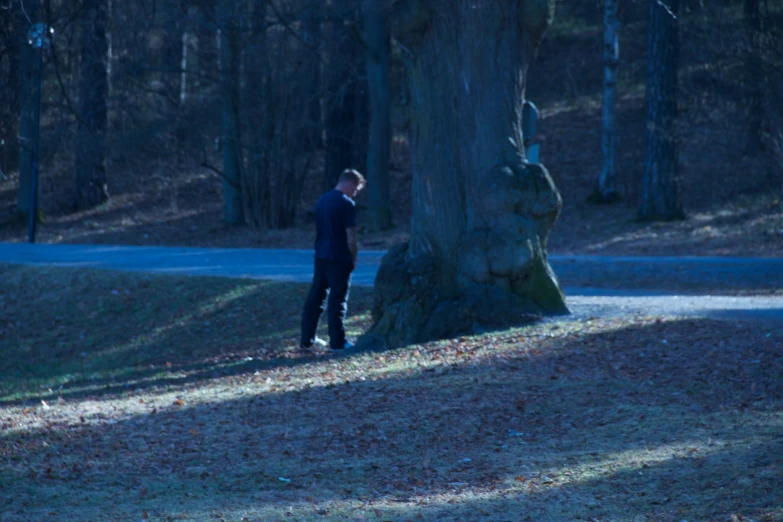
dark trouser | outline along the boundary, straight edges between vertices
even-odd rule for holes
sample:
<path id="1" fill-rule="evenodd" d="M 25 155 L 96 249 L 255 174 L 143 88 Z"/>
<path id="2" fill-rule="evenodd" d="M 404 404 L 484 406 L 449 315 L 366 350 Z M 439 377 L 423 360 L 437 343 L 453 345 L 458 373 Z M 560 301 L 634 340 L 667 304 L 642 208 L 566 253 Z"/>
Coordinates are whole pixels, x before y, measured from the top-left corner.
<path id="1" fill-rule="evenodd" d="M 315 337 L 318 322 L 327 302 L 327 290 L 328 292 L 328 323 L 330 342 L 330 347 L 339 349 L 344 347 L 346 341 L 345 336 L 344 321 L 347 311 L 347 304 L 353 267 L 351 261 L 333 261 L 326 259 L 315 259 L 313 282 L 303 310 L 301 330 L 301 345 L 310 347 Z"/>

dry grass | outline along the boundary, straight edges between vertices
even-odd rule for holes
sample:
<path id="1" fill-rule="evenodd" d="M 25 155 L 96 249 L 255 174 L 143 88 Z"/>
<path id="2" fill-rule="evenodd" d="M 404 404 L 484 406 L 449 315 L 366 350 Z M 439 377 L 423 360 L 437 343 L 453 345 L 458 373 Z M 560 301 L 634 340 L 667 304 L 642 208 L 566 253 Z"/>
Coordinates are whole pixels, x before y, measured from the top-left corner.
<path id="1" fill-rule="evenodd" d="M 686 521 L 781 520 L 783 497 L 779 485 L 783 455 L 783 331 L 772 326 L 652 317 L 581 322 L 554 322 L 377 353 L 316 357 L 293 351 L 304 285 L 2 266 L 3 293 L 0 297 L 0 504 L 1 520 L 510 520 Z M 356 288 L 352 301 L 351 329 L 355 335 L 367 327 L 370 291 Z"/>

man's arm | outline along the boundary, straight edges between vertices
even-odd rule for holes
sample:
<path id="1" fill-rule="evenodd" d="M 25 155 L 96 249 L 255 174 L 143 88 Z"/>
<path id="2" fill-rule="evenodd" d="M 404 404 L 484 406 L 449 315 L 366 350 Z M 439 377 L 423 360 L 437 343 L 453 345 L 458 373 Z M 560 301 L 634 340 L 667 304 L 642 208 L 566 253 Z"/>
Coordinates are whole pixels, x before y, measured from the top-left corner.
<path id="1" fill-rule="evenodd" d="M 358 251 L 358 245 L 356 235 L 356 227 L 352 227 L 346 229 L 348 244 L 350 251 L 352 255 L 353 263 L 353 267 L 356 267 Z"/>

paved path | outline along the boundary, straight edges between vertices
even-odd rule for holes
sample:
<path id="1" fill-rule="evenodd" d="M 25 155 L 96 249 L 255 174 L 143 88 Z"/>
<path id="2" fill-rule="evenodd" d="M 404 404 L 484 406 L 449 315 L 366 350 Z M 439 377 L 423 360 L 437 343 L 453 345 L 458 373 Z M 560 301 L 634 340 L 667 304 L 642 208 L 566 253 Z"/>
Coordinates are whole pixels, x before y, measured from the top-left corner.
<path id="1" fill-rule="evenodd" d="M 662 257 L 550 256 L 550 261 L 565 289 L 573 318 L 635 314 L 655 314 L 702 317 L 749 318 L 776 321 L 783 325 L 783 296 L 698 296 L 636 289 L 638 281 L 653 282 L 657 280 L 677 283 L 679 287 L 731 288 L 783 288 L 783 259 Z M 0 243 L 0 263 L 77 267 L 192 275 L 271 279 L 285 281 L 309 281 L 312 275 L 312 252 L 307 250 L 242 249 L 84 245 L 35 245 L 12 243 Z M 362 251 L 354 276 L 354 284 L 371 286 L 384 251 Z M 608 279 L 628 283 L 624 290 L 608 290 L 589 287 L 589 282 Z"/>

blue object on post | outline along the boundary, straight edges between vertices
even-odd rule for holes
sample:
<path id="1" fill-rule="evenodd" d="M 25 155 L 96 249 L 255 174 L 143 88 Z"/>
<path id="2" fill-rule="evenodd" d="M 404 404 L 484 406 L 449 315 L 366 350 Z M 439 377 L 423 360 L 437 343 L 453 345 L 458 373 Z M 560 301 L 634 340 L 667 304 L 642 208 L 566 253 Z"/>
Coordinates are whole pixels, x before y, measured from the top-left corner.
<path id="1" fill-rule="evenodd" d="M 526 146 L 525 150 L 526 158 L 529 163 L 539 163 L 539 152 L 540 144 L 532 144 L 527 146 Z"/>
<path id="2" fill-rule="evenodd" d="M 525 152 L 526 157 L 529 163 L 538 163 L 539 157 L 539 144 L 532 144 L 532 138 L 535 134 L 539 115 L 539 111 L 533 102 L 525 100 L 523 104 L 522 123 Z"/>

